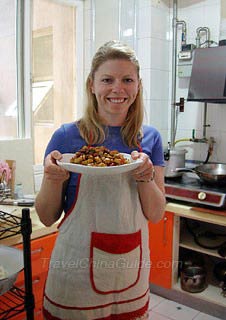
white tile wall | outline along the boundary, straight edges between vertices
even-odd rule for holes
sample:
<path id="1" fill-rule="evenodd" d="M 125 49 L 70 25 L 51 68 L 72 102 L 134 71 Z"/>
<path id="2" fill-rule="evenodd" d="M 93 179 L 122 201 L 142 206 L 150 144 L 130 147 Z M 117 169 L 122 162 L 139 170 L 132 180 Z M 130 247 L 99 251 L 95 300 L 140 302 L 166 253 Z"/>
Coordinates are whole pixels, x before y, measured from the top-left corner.
<path id="1" fill-rule="evenodd" d="M 153 69 L 157 69 L 162 70 L 169 71 L 169 43 L 168 41 L 157 38 L 151 38 L 151 55 L 150 53 L 151 59 L 151 66 L 153 66 Z"/>
<path id="2" fill-rule="evenodd" d="M 138 38 L 137 43 L 138 48 L 137 49 L 137 55 L 140 63 L 141 69 L 150 69 L 151 63 L 151 38 Z"/>
<path id="3" fill-rule="evenodd" d="M 209 27 L 210 29 L 211 39 L 218 41 L 219 39 L 219 35 L 220 17 L 220 9 L 219 2 L 218 0 L 218 5 L 216 1 L 215 2 L 215 3 L 209 5 L 205 5 L 204 8 L 204 25 Z M 213 18 L 214 16 L 214 20 Z"/>
<path id="4" fill-rule="evenodd" d="M 138 10 L 138 17 L 141 17 L 143 18 L 141 19 L 138 18 L 137 27 L 137 36 L 142 39 L 143 38 L 150 38 L 152 33 L 151 28 L 152 21 L 150 18 L 151 10 L 151 6 L 147 6 L 149 7 L 140 7 Z"/>
<path id="5" fill-rule="evenodd" d="M 104 43 L 110 40 L 117 39 L 119 39 L 119 1 L 117 0 L 105 1 L 99 0 L 95 0 L 94 4 L 95 6 L 95 41 L 94 45 L 95 51 Z"/>
<path id="6" fill-rule="evenodd" d="M 150 100 L 150 119 L 149 123 L 155 123 L 155 125 L 158 129 L 159 130 L 163 130 L 167 127 L 168 123 L 167 124 L 168 120 L 166 117 L 162 116 L 163 115 L 167 112 L 168 106 L 168 101 L 166 100 Z"/>
<path id="7" fill-rule="evenodd" d="M 154 38 L 166 40 L 169 40 L 168 33 L 169 35 L 170 23 L 169 10 L 163 10 L 156 7 L 152 7 L 151 12 L 151 17 L 149 17 L 149 18 L 151 25 L 151 36 Z"/>
<path id="8" fill-rule="evenodd" d="M 169 96 L 169 86 L 168 88 L 169 82 L 169 73 L 168 71 L 153 69 L 151 71 L 151 85 L 150 89 L 151 95 L 151 99 L 156 100 L 168 100 Z M 165 115 L 160 115 L 163 116 Z"/>
<path id="9" fill-rule="evenodd" d="M 141 69 L 140 75 L 142 79 L 143 87 L 143 95 L 145 100 L 149 100 L 151 99 L 150 88 L 151 84 L 150 83 L 151 79 L 150 78 L 150 69 L 148 68 L 146 69 Z"/>
<path id="10" fill-rule="evenodd" d="M 145 120 L 155 126 L 161 132 L 165 144 L 170 138 L 171 94 L 171 51 L 170 34 L 172 38 L 172 0 L 136 0 L 136 19 L 137 27 L 135 40 L 137 53 L 141 67 L 141 76 L 143 80 L 144 90 L 144 96 L 147 116 Z M 187 27 L 187 43 L 195 43 L 196 29 L 201 26 L 205 26 L 210 28 L 211 40 L 218 42 L 219 38 L 220 14 L 220 0 L 178 0 L 178 19 L 186 21 Z M 126 21 L 120 27 L 118 26 L 119 20 L 119 11 L 117 11 L 119 0 L 109 1 L 104 2 L 100 0 L 85 0 L 85 10 L 91 10 L 90 14 L 86 13 L 86 19 L 90 18 L 92 11 L 92 3 L 95 4 L 96 12 L 98 16 L 98 21 L 96 21 L 96 32 L 95 47 L 107 39 L 116 38 L 118 29 L 116 29 L 121 27 L 126 28 Z M 218 105 L 208 106 L 208 123 L 212 126 L 207 131 L 207 137 L 214 135 L 216 142 L 214 149 L 214 153 L 210 160 L 222 162 L 226 162 L 226 152 L 224 152 L 226 141 L 226 128 L 224 119 L 226 119 L 226 106 Z M 192 129 L 196 129 L 196 137 L 202 137 L 203 131 L 203 103 L 185 102 L 185 111 L 179 115 L 178 129 L 176 139 L 185 138 L 190 138 L 192 133 Z M 203 160 L 206 156 L 206 145 L 194 144 L 189 143 L 187 159 Z M 177 79 L 177 102 L 182 97 L 187 98 L 189 82 L 189 78 Z M 92 52 L 92 39 L 90 39 L 90 31 L 86 29 L 86 47 L 88 52 Z M 123 0 L 124 11 L 126 11 L 126 7 L 131 6 L 132 0 Z M 86 73 L 89 70 L 90 58 L 89 54 L 86 56 Z M 178 27 L 178 47 L 180 47 L 180 41 L 181 31 Z M 110 19 L 108 25 L 105 18 L 110 16 L 114 17 L 114 21 Z M 126 20 L 127 12 L 121 12 L 121 19 L 124 15 Z M 131 39 L 127 39 L 129 43 L 133 43 Z M 85 27 L 88 28 L 88 22 Z"/>
<path id="11" fill-rule="evenodd" d="M 179 3 L 178 10 L 178 20 L 185 20 L 187 24 L 188 39 L 188 43 L 195 43 L 196 29 L 201 26 L 207 26 L 210 30 L 210 39 L 218 43 L 219 37 L 220 15 L 220 0 L 183 0 L 177 2 Z M 216 144 L 214 146 L 214 152 L 209 161 L 226 162 L 226 153 L 222 151 L 226 142 L 224 134 L 225 130 L 226 105 L 208 105 L 207 116 L 207 124 L 210 124 L 210 127 L 206 129 L 207 137 L 214 136 L 216 140 Z M 185 112 L 179 116 L 178 130 L 176 138 L 185 138 L 186 133 L 189 138 L 193 128 L 196 129 L 196 137 L 203 137 L 203 117 L 204 103 L 186 102 L 185 107 Z M 190 149 L 186 157 L 188 159 L 202 160 L 206 158 L 207 146 L 202 144 L 197 144 L 197 146 L 193 144 L 188 148 Z M 182 96 L 186 99 L 189 85 L 189 78 L 177 80 L 177 99 Z M 205 41 L 205 36 L 204 34 L 201 41 Z"/>
<path id="12" fill-rule="evenodd" d="M 146 122 L 150 123 L 163 132 L 164 140 L 168 141 L 167 133 L 168 131 L 168 115 L 169 93 L 169 41 L 168 43 L 170 23 L 169 16 L 170 0 L 138 0 L 134 2 L 134 0 L 123 0 L 123 5 L 121 5 L 121 15 L 119 18 L 119 0 L 109 1 L 104 2 L 100 0 L 94 0 L 92 1 L 85 1 L 85 19 L 91 19 L 94 7 L 96 19 L 95 24 L 95 39 L 90 39 L 91 32 L 88 30 L 88 26 L 93 27 L 89 22 L 85 22 L 86 29 L 85 32 L 85 44 L 86 48 L 85 59 L 85 73 L 87 74 L 89 69 L 91 56 L 90 55 L 93 40 L 95 49 L 104 42 L 108 40 L 117 38 L 117 32 L 120 31 L 121 39 L 131 45 L 136 44 L 136 49 L 141 69 L 141 75 L 144 87 L 144 95 L 146 111 Z M 124 31 L 132 26 L 131 17 L 134 13 L 134 9 L 137 15 L 136 18 L 136 39 L 133 33 L 133 39 L 122 37 Z M 121 26 L 117 26 L 121 18 Z M 106 25 L 106 19 L 108 22 Z"/>

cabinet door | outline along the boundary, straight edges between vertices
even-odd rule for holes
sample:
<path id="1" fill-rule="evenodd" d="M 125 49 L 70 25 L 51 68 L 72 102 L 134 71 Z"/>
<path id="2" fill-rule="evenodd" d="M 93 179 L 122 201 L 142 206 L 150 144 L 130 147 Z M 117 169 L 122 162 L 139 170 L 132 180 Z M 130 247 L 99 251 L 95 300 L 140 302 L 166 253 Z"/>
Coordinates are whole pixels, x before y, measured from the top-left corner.
<path id="1" fill-rule="evenodd" d="M 57 233 L 53 233 L 53 234 L 48 235 L 31 241 L 31 248 L 32 276 L 34 276 L 47 272 L 51 254 L 56 239 Z M 21 272 L 18 277 L 17 282 L 19 282 L 23 281 L 23 272 Z M 17 245 L 16 247 L 21 249 L 23 245 Z"/>
<path id="2" fill-rule="evenodd" d="M 170 212 L 166 212 L 164 217 L 158 224 L 149 223 L 149 235 L 151 267 L 150 280 L 151 283 L 167 288 L 171 288 L 172 278 L 172 254 L 173 232 L 173 213 Z"/>

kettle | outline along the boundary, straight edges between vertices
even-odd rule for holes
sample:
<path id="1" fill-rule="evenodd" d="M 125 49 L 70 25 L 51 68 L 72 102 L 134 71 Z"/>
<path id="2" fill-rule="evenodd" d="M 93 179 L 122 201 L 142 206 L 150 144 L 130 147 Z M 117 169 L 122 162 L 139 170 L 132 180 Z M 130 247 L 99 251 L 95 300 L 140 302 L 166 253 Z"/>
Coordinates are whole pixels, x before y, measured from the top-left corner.
<path id="1" fill-rule="evenodd" d="M 175 169 L 178 168 L 184 168 L 185 166 L 185 155 L 187 152 L 188 151 L 184 149 L 174 148 L 170 149 L 169 145 L 168 148 L 164 153 L 164 158 L 166 167 L 165 168 L 165 177 L 168 178 L 173 178 L 182 176 L 183 172 L 176 172 Z"/>

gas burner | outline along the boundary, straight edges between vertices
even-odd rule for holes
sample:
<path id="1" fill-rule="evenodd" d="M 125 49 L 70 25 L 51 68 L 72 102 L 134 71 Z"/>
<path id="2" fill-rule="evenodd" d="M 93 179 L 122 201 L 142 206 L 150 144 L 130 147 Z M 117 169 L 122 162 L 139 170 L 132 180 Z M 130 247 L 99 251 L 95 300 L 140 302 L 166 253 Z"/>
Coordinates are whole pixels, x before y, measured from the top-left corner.
<path id="1" fill-rule="evenodd" d="M 201 182 L 199 178 L 194 175 L 190 173 L 184 173 L 181 177 L 171 178 L 166 178 L 165 181 L 166 198 L 182 201 L 189 202 L 205 206 L 218 208 L 222 208 L 226 207 L 226 187 L 205 184 Z"/>

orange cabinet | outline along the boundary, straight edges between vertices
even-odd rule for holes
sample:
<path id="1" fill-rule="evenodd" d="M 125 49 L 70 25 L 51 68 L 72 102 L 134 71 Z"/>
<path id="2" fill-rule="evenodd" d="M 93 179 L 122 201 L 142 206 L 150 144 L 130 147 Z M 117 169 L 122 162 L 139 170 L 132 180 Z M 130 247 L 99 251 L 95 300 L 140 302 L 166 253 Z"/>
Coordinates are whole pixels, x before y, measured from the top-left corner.
<path id="1" fill-rule="evenodd" d="M 151 266 L 150 281 L 151 283 L 167 288 L 171 288 L 172 278 L 172 268 L 173 260 L 172 262 L 173 232 L 173 213 L 169 212 L 166 212 L 164 217 L 158 224 L 149 223 L 149 237 Z"/>
<path id="2" fill-rule="evenodd" d="M 50 259 L 50 256 L 55 242 L 57 233 L 53 233 L 53 234 L 48 235 L 31 241 L 31 249 L 32 269 L 32 275 L 34 276 L 42 273 L 47 272 Z M 23 280 L 23 273 L 21 273 L 18 278 L 17 281 L 19 281 Z M 21 244 L 16 246 L 16 247 L 21 249 L 22 245 Z"/>

